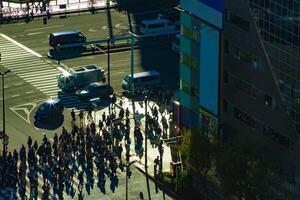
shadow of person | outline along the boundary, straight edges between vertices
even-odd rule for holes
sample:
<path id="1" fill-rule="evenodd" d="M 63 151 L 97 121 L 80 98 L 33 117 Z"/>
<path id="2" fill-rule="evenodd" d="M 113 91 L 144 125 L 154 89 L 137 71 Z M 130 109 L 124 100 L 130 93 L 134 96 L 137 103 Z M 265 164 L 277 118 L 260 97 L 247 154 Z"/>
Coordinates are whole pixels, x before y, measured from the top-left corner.
<path id="1" fill-rule="evenodd" d="M 78 200 L 83 200 L 84 198 L 84 196 L 81 189 L 78 194 Z"/>
<path id="2" fill-rule="evenodd" d="M 144 197 L 143 192 L 140 192 L 139 195 L 140 199 L 143 200 L 144 200 Z"/>
<path id="3" fill-rule="evenodd" d="M 106 193 L 105 186 L 105 182 L 106 182 L 104 178 L 100 177 L 99 177 L 97 185 L 101 192 L 104 194 Z"/>

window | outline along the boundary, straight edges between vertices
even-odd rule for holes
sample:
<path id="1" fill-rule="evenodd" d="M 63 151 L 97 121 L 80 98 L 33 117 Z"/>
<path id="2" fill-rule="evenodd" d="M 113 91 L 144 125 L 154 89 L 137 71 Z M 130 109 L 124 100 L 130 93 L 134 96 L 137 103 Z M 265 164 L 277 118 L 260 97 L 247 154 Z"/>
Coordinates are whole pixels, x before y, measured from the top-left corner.
<path id="1" fill-rule="evenodd" d="M 263 128 L 263 132 L 265 136 L 271 139 L 275 142 L 283 146 L 284 147 L 288 148 L 292 151 L 294 151 L 294 144 L 290 139 L 276 131 L 272 128 L 266 125 Z"/>
<path id="2" fill-rule="evenodd" d="M 181 62 L 186 65 L 194 68 L 197 69 L 199 68 L 199 63 L 197 59 L 195 58 L 193 58 L 185 54 L 181 53 Z"/>
<path id="3" fill-rule="evenodd" d="M 153 81 L 158 79 L 158 77 L 156 76 L 144 76 L 146 77 L 141 77 L 141 81 L 143 82 L 144 81 Z"/>
<path id="4" fill-rule="evenodd" d="M 255 120 L 249 115 L 247 113 L 243 112 L 240 110 L 236 108 L 234 108 L 234 117 L 250 127 L 253 128 L 255 127 Z"/>
<path id="5" fill-rule="evenodd" d="M 194 30 L 186 27 L 182 25 L 181 28 L 182 35 L 183 35 L 188 38 L 194 41 L 199 42 L 200 38 L 200 34 L 198 30 Z"/>
<path id="6" fill-rule="evenodd" d="M 154 28 L 161 28 L 165 26 L 165 24 L 163 23 L 158 23 L 156 24 L 149 24 L 148 27 L 149 29 Z"/>
<path id="7" fill-rule="evenodd" d="M 181 90 L 182 90 L 189 94 L 191 93 L 191 88 L 189 84 L 182 80 L 180 80 L 181 86 Z"/>
<path id="8" fill-rule="evenodd" d="M 191 88 L 191 92 L 192 96 L 196 97 L 194 98 L 199 98 L 199 93 L 198 89 L 192 86 Z"/>
<path id="9" fill-rule="evenodd" d="M 265 105 L 269 106 L 267 107 L 272 107 L 272 101 L 273 103 L 272 98 L 270 95 L 265 94 L 264 97 L 264 101 Z"/>
<path id="10" fill-rule="evenodd" d="M 235 14 L 230 12 L 231 11 L 227 11 L 226 14 L 226 21 L 231 23 L 235 25 L 241 29 L 245 31 L 249 31 L 250 27 L 250 22 L 247 20 Z"/>

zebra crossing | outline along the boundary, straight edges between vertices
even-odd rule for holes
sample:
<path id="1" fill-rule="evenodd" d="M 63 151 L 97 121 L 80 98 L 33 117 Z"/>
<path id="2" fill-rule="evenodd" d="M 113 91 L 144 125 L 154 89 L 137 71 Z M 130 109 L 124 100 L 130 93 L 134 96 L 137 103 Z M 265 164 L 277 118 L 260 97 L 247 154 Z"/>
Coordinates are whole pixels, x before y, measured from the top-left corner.
<path id="1" fill-rule="evenodd" d="M 66 108 L 74 108 L 77 110 L 86 109 L 88 102 L 81 102 L 75 94 L 67 93 L 62 92 L 57 86 L 57 75 L 59 74 L 58 65 L 47 62 L 42 56 L 31 50 L 19 43 L 5 35 L 0 33 L 0 47 L 1 59 L 0 64 L 14 73 L 25 81 L 30 84 L 38 90 L 51 98 L 59 97 L 62 101 Z"/>

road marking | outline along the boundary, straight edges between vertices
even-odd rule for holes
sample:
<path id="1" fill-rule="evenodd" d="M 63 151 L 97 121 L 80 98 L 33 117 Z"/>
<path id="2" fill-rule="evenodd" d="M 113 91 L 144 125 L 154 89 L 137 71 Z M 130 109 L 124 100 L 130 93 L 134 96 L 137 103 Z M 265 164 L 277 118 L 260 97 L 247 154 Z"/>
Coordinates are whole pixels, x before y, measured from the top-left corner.
<path id="1" fill-rule="evenodd" d="M 10 96 L 13 98 L 20 96 L 20 94 L 16 94 L 14 95 Z"/>
<path id="2" fill-rule="evenodd" d="M 44 32 L 35 32 L 33 33 L 29 33 L 26 35 L 30 36 L 40 34 Z"/>
<path id="3" fill-rule="evenodd" d="M 15 86 L 22 85 L 24 83 L 16 83 Z"/>
<path id="4" fill-rule="evenodd" d="M 30 114 L 34 109 L 35 108 L 43 101 L 46 99 L 42 99 L 44 100 L 40 100 L 30 103 L 23 104 L 16 106 L 12 107 L 9 109 L 19 116 L 25 121 L 30 124 L 31 124 L 30 119 Z M 25 112 L 25 116 L 22 115 L 22 113 L 24 114 Z"/>
<path id="5" fill-rule="evenodd" d="M 26 94 L 31 94 L 35 92 L 33 91 L 30 91 L 26 92 Z"/>
<path id="6" fill-rule="evenodd" d="M 107 29 L 107 26 L 102 26 L 103 31 L 105 29 Z"/>
<path id="7" fill-rule="evenodd" d="M 10 86 L 4 86 L 4 89 L 6 89 Z"/>
<path id="8" fill-rule="evenodd" d="M 65 25 L 58 25 L 54 26 L 51 26 L 40 28 L 28 29 L 23 32 L 29 32 L 39 30 L 49 29 L 54 28 L 62 27 Z"/>
<path id="9" fill-rule="evenodd" d="M 0 32 L 0 36 L 2 36 L 4 38 L 17 45 L 26 51 L 34 55 L 35 55 L 40 58 L 42 57 L 41 55 L 37 53 L 23 45 L 9 37 L 1 33 Z"/>

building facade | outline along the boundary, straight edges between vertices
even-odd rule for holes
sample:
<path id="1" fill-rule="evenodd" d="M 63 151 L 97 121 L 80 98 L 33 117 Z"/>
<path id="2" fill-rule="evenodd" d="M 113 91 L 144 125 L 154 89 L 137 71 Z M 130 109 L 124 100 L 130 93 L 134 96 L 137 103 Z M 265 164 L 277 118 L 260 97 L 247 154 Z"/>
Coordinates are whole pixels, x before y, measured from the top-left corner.
<path id="1" fill-rule="evenodd" d="M 219 0 L 182 0 L 181 5 L 183 9 L 181 13 L 181 25 L 180 48 L 180 89 L 181 117 L 183 126 L 193 127 L 200 123 L 207 127 L 212 131 L 216 130 L 220 107 L 219 101 L 220 97 L 221 50 L 222 40 L 223 16 L 223 3 Z"/>
<path id="2" fill-rule="evenodd" d="M 181 0 L 183 10 L 181 14 L 181 37 L 180 88 L 181 118 L 183 126 L 192 127 L 206 124 L 215 131 L 218 123 L 222 124 L 222 132 L 229 135 L 233 133 L 246 134 L 256 139 L 274 161 L 279 163 L 279 168 L 274 177 L 274 193 L 270 194 L 273 199 L 299 199 L 300 167 L 299 151 L 300 133 L 300 0 L 225 0 L 223 5 L 220 0 Z"/>
<path id="3" fill-rule="evenodd" d="M 274 188 L 277 199 L 299 199 L 298 185 L 299 181 L 299 160 L 300 108 L 300 43 L 300 0 L 231 0 L 225 2 L 224 27 L 224 66 L 222 86 L 222 113 L 221 117 L 225 132 L 245 133 L 255 137 L 258 141 L 280 166 L 277 177 L 286 177 Z"/>

